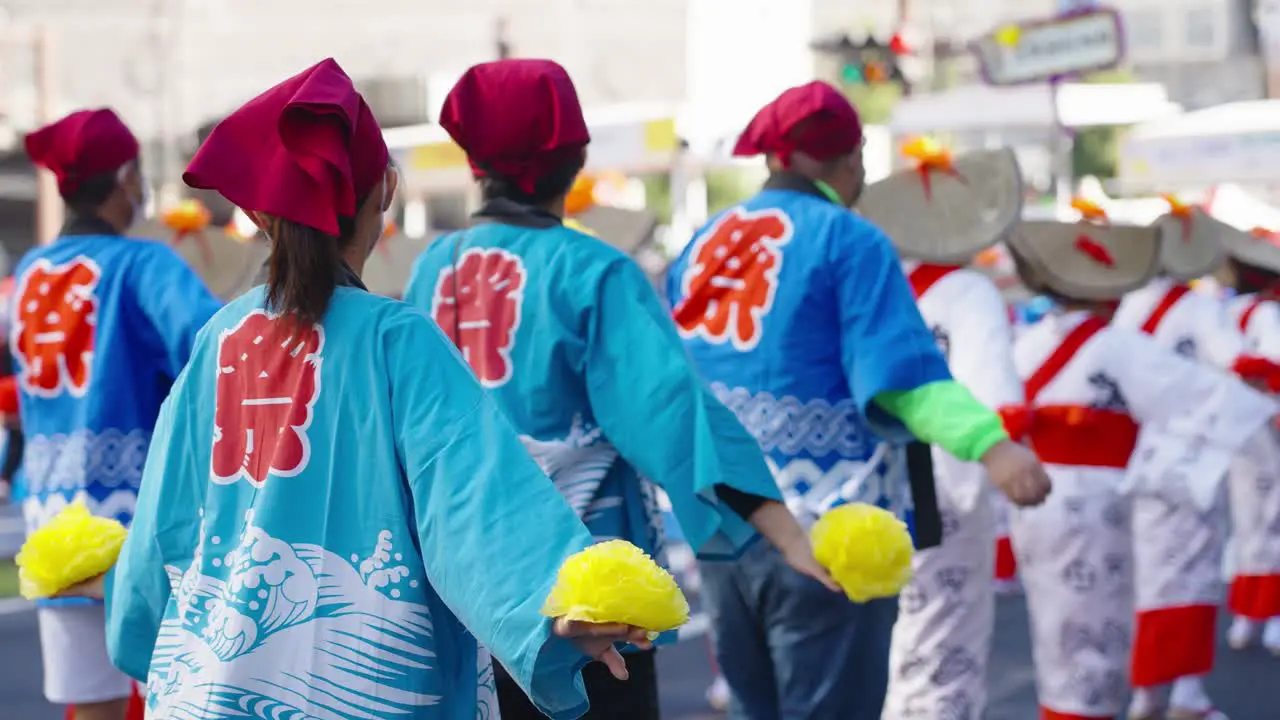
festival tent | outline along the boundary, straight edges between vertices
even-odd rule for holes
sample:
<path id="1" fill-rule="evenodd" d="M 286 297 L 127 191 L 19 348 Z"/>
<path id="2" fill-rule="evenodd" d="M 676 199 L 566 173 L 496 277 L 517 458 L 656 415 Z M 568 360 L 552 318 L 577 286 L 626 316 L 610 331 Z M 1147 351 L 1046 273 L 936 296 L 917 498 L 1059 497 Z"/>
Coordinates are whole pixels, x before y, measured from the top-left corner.
<path id="1" fill-rule="evenodd" d="M 1225 104 L 1173 117 L 1155 120 L 1134 127 L 1121 142 L 1119 149 L 1119 186 L 1127 192 L 1146 189 L 1201 188 L 1227 183 L 1250 185 L 1280 185 L 1280 100 L 1260 100 Z"/>

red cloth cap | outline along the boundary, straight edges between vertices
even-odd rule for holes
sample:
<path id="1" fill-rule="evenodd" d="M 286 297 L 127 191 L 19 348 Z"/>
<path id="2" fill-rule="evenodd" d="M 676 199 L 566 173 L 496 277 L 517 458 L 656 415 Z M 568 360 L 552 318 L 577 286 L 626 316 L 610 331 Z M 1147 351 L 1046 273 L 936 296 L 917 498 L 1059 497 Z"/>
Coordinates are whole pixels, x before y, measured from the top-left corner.
<path id="1" fill-rule="evenodd" d="M 139 156 L 139 143 L 133 134 L 114 112 L 108 109 L 78 111 L 27 135 L 25 139 L 25 148 L 33 163 L 51 171 L 57 179 L 60 194 L 66 197 L 74 194 L 85 180 L 102 174 L 114 172 Z"/>
<path id="2" fill-rule="evenodd" d="M 192 188 L 216 190 L 237 207 L 296 222 L 335 236 L 339 234 L 338 217 L 354 218 L 358 205 L 384 176 L 390 157 L 382 132 L 370 109 L 342 68 L 331 57 L 257 96 L 214 127 L 189 164 L 182 178 Z"/>
<path id="3" fill-rule="evenodd" d="M 807 84 L 789 89 L 759 111 L 740 136 L 733 150 L 733 155 L 744 157 L 764 154 L 777 156 L 785 168 L 790 164 L 791 154 L 800 151 L 821 162 L 854 152 L 862 143 L 862 125 L 856 110 L 842 94 L 828 83 L 814 81 Z"/>
<path id="4" fill-rule="evenodd" d="M 583 153 L 590 137 L 574 85 L 563 67 L 550 60 L 512 59 L 475 65 L 466 72 L 446 97 L 439 122 L 466 154 L 475 177 L 493 174 L 513 182 L 525 192 L 533 192 L 539 179 Z"/>

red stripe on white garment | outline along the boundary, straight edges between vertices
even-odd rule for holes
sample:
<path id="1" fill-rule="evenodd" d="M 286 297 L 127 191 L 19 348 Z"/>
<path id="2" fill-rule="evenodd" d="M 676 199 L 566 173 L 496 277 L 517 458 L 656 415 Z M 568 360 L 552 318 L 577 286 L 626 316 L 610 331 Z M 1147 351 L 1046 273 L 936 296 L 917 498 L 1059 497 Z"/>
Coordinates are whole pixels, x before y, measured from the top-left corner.
<path id="1" fill-rule="evenodd" d="M 995 579 L 1002 581 L 1011 581 L 1015 579 L 1017 574 L 1017 563 L 1010 537 L 1004 536 L 996 539 L 995 566 Z"/>
<path id="2" fill-rule="evenodd" d="M 1114 720 L 1114 715 L 1109 715 L 1101 716 L 1081 715 L 1069 713 L 1061 713 L 1041 706 L 1040 720 Z"/>
<path id="3" fill-rule="evenodd" d="M 1280 573 L 1271 575 L 1237 575 L 1231 585 L 1228 601 L 1228 606 L 1232 613 L 1238 616 L 1261 621 L 1280 616 Z"/>
<path id="4" fill-rule="evenodd" d="M 1169 684 L 1182 677 L 1190 677 L 1208 674 L 1213 669 L 1216 638 L 1217 607 L 1212 605 L 1190 605 L 1137 612 L 1132 654 L 1131 681 L 1134 687 L 1147 688 Z"/>

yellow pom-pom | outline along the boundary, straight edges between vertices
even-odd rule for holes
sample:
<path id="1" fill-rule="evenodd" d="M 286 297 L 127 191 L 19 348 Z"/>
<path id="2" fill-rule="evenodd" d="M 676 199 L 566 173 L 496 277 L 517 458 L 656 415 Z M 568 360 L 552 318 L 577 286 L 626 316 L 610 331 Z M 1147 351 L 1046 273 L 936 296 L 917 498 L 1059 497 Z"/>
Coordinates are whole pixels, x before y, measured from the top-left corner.
<path id="1" fill-rule="evenodd" d="M 127 533 L 125 526 L 113 519 L 93 516 L 79 499 L 62 510 L 52 520 L 29 536 L 15 559 L 19 572 L 19 592 L 28 599 L 49 598 L 72 586 L 103 574 L 115 563 Z"/>
<path id="2" fill-rule="evenodd" d="M 913 543 L 907 526 L 892 513 L 872 505 L 855 503 L 837 507 L 821 517 L 811 530 L 811 541 L 816 559 L 828 570 L 850 599 L 859 603 L 878 598 L 897 596 L 912 577 Z"/>
<path id="3" fill-rule="evenodd" d="M 560 568 L 556 582 L 541 611 L 544 616 L 596 623 L 619 623 L 631 625 L 654 633 L 674 630 L 689 620 L 689 605 L 672 575 L 636 546 L 623 540 L 612 540 L 594 545 L 569 557 Z"/>

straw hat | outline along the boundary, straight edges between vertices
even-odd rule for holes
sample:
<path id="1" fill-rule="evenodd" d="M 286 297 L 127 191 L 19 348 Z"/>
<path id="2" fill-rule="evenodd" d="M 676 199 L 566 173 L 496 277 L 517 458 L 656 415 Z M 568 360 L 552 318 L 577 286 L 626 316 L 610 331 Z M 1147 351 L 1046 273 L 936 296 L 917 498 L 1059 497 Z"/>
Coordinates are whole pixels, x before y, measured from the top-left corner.
<path id="1" fill-rule="evenodd" d="M 269 244 L 259 239 L 245 239 L 221 227 L 210 225 L 199 231 L 200 237 L 191 234 L 182 236 L 172 228 L 157 219 L 140 224 L 131 231 L 132 236 L 162 241 L 169 245 L 201 278 L 212 293 L 225 301 L 233 299 L 255 285 L 261 268 L 268 258 L 270 250 Z"/>
<path id="2" fill-rule="evenodd" d="M 1164 240 L 1161 245 L 1161 267 L 1164 273 L 1179 282 L 1185 282 L 1211 274 L 1221 266 L 1226 257 L 1224 242 L 1228 235 L 1236 234 L 1248 238 L 1247 234 L 1212 217 L 1201 208 L 1184 205 L 1170 196 L 1165 196 L 1171 206 L 1171 211 L 1157 219 L 1154 224 L 1159 229 Z"/>
<path id="3" fill-rule="evenodd" d="M 654 233 L 659 223 L 659 217 L 649 210 L 631 210 L 601 205 L 595 205 L 575 217 L 576 222 L 587 228 L 599 238 L 631 256 L 654 239 Z"/>
<path id="4" fill-rule="evenodd" d="M 1050 291 L 1067 298 L 1086 300 L 1114 300 L 1146 284 L 1160 269 L 1161 230 L 1156 227 L 1127 226 L 1082 222 L 1028 221 L 1019 224 L 1007 239 L 1007 246 L 1024 264 L 1022 271 L 1028 271 Z"/>
<path id="5" fill-rule="evenodd" d="M 1225 235 L 1222 239 L 1226 255 L 1241 263 L 1275 273 L 1280 274 L 1280 235 L 1274 232 L 1259 228 L 1251 232 L 1236 232 Z"/>
<path id="6" fill-rule="evenodd" d="M 397 230 L 380 239 L 375 248 L 366 261 L 362 274 L 362 279 L 370 292 L 400 299 L 407 284 L 416 259 L 434 238 L 425 236 L 416 238 L 412 238 Z"/>
<path id="7" fill-rule="evenodd" d="M 1007 235 L 1020 218 L 1023 202 L 1022 178 L 1014 153 L 1010 149 L 970 152 L 952 159 L 941 149 L 913 150 L 909 147 L 903 149 L 917 160 L 916 167 L 899 171 L 865 188 L 856 210 L 885 232 L 903 257 L 939 264 L 965 264 Z"/>

